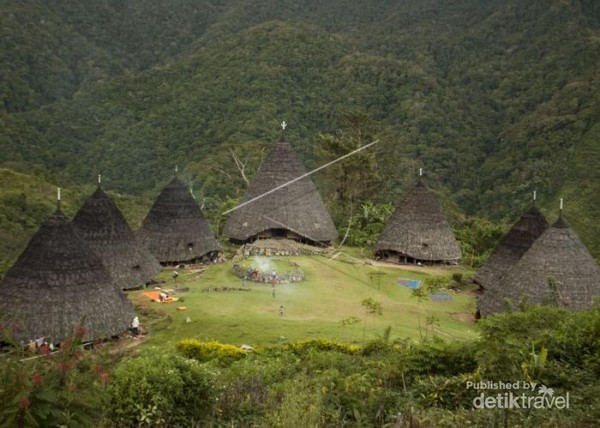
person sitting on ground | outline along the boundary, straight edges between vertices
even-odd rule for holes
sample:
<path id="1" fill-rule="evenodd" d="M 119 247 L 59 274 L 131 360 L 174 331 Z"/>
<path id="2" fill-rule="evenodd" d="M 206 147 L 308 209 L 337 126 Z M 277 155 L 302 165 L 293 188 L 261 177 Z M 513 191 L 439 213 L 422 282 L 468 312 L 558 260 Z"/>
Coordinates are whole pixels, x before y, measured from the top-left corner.
<path id="1" fill-rule="evenodd" d="M 50 353 L 50 349 L 48 343 L 44 340 L 42 344 L 39 346 L 38 350 L 41 355 L 47 355 Z"/>
<path id="2" fill-rule="evenodd" d="M 165 301 L 166 300 L 168 296 L 166 292 L 161 291 L 159 294 L 159 299 L 161 303 Z"/>

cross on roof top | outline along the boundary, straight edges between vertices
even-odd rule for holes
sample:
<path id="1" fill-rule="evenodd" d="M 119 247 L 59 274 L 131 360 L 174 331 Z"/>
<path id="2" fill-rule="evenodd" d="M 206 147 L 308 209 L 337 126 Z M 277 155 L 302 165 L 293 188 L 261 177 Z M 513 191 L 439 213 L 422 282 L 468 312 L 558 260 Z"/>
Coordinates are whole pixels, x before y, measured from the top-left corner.
<path id="1" fill-rule="evenodd" d="M 282 129 L 285 130 L 285 129 L 287 125 L 287 124 L 284 120 L 281 124 Z"/>

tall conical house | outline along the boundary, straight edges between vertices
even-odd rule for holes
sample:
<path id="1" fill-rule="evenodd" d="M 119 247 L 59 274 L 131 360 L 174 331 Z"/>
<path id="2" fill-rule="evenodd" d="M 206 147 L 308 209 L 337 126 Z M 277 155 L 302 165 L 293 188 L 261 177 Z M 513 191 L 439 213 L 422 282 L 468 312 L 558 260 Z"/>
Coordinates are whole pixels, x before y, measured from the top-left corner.
<path id="1" fill-rule="evenodd" d="M 262 165 L 251 182 L 238 209 L 234 211 L 224 226 L 222 234 L 235 242 L 246 242 L 261 238 L 273 238 L 282 237 L 314 244 L 319 243 L 329 243 L 337 238 L 337 232 L 335 226 L 312 179 L 307 176 L 270 193 L 274 189 L 306 174 L 305 168 L 297 154 L 283 134 L 276 146 Z"/>
<path id="2" fill-rule="evenodd" d="M 600 268 L 585 246 L 566 222 L 561 214 L 556 222 L 543 233 L 503 277 L 500 285 L 485 292 L 479 297 L 478 307 L 482 316 L 504 311 L 508 305 L 518 310 L 521 303 L 534 304 L 545 304 L 563 307 L 570 310 L 582 310 L 591 308 L 595 299 L 600 296 Z"/>
<path id="3" fill-rule="evenodd" d="M 170 263 L 193 262 L 212 258 L 220 251 L 220 247 L 208 223 L 204 217 L 200 208 L 187 187 L 179 178 L 175 177 L 165 187 L 158 196 L 143 222 L 136 235 L 138 241 L 148 249 L 160 263 Z"/>
<path id="4" fill-rule="evenodd" d="M 109 273 L 114 284 L 121 289 L 130 289 L 137 288 L 149 282 L 161 269 L 161 265 L 149 251 L 148 249 L 139 243 L 114 201 L 103 191 L 99 184 L 97 190 L 87 199 L 72 221 L 80 235 L 102 260 Z"/>
<path id="5" fill-rule="evenodd" d="M 506 236 L 499 243 L 483 266 L 479 269 L 474 278 L 474 282 L 478 284 L 486 291 L 499 284 L 503 274 L 513 266 L 531 246 L 536 239 L 550 226 L 543 214 L 533 205 L 513 226 Z"/>
<path id="6" fill-rule="evenodd" d="M 375 247 L 376 256 L 392 261 L 403 263 L 457 263 L 461 256 L 461 252 L 459 246 L 435 196 L 419 178 L 416 186 L 396 207 L 394 212 L 382 230 Z"/>
<path id="7" fill-rule="evenodd" d="M 72 224 L 59 208 L 49 217 L 32 238 L 26 248 L 0 283 L 0 314 L 8 317 L 12 338 L 18 341 L 26 341 L 43 337 L 55 344 L 71 336 L 76 325 L 84 325 L 86 329 L 84 340 L 109 337 L 121 334 L 128 329 L 134 316 L 134 311 L 124 292 L 115 287 L 100 258 L 92 251 L 78 234 Z"/>

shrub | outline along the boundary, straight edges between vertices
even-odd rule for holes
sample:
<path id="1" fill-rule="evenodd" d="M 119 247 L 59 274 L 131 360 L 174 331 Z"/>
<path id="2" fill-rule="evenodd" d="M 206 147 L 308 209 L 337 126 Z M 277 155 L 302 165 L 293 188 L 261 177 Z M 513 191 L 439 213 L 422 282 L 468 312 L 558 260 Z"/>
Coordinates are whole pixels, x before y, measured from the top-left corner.
<path id="1" fill-rule="evenodd" d="M 348 354 L 356 354 L 360 352 L 360 347 L 357 345 L 347 344 L 326 339 L 305 339 L 290 343 L 286 348 L 297 354 L 304 353 L 312 349 L 323 351 L 336 351 Z"/>
<path id="2" fill-rule="evenodd" d="M 161 355 L 156 355 L 126 359 L 119 364 L 114 373 L 114 379 L 109 388 L 108 419 L 116 426 L 125 427 L 151 425 L 182 426 L 193 426 L 211 418 L 214 405 L 212 374 L 194 360 L 188 360 L 176 355 Z"/>
<path id="3" fill-rule="evenodd" d="M 305 375 L 287 382 L 282 392 L 282 398 L 277 400 L 272 407 L 273 411 L 266 417 L 268 426 L 275 427 L 311 427 L 320 426 L 322 409 L 322 392 L 317 389 Z"/>
<path id="4" fill-rule="evenodd" d="M 93 426 L 94 422 L 102 418 L 106 384 L 110 381 L 110 377 L 104 367 L 105 359 L 100 351 L 81 351 L 81 338 L 85 332 L 83 325 L 78 327 L 74 336 L 61 342 L 60 352 L 50 355 L 45 353 L 28 360 L 31 355 L 21 347 L 15 345 L 3 357 L 0 366 L 0 426 Z M 9 340 L 0 330 L 0 339 L 8 344 Z"/>
<path id="5" fill-rule="evenodd" d="M 460 343 L 446 342 L 441 339 L 435 337 L 431 340 L 416 344 L 405 343 L 404 347 L 398 355 L 398 359 L 402 366 L 404 371 L 408 378 L 425 374 L 430 375 L 454 376 L 464 373 L 470 373 L 477 369 L 477 363 L 474 356 L 476 344 L 472 342 L 464 342 Z"/>
<path id="6" fill-rule="evenodd" d="M 243 350 L 235 346 L 227 344 L 223 344 L 217 341 L 203 342 L 196 339 L 184 339 L 177 344 L 177 348 L 180 353 L 186 357 L 194 359 L 200 362 L 205 362 L 217 359 L 216 360 L 223 365 L 227 365 L 244 357 L 248 354 Z"/>

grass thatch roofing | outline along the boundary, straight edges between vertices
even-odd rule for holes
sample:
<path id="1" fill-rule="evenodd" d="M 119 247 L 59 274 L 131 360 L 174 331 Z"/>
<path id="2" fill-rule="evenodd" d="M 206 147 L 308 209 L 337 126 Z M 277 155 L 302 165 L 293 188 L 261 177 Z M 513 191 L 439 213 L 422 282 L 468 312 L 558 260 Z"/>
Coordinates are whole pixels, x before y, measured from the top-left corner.
<path id="1" fill-rule="evenodd" d="M 511 268 L 531 246 L 536 239 L 547 229 L 549 225 L 543 214 L 534 206 L 524 213 L 507 234 L 500 242 L 494 250 L 485 264 L 479 269 L 474 278 L 475 282 L 487 290 L 499 283 L 504 272 Z"/>
<path id="2" fill-rule="evenodd" d="M 510 270 L 505 273 L 499 286 L 493 287 L 479 297 L 478 307 L 482 316 L 505 310 L 507 300 L 517 307 L 523 300 L 530 304 L 551 304 L 573 310 L 591 309 L 594 299 L 600 295 L 600 268 L 587 249 L 575 233 L 567 224 L 561 216 L 552 227 L 547 228 Z"/>
<path id="3" fill-rule="evenodd" d="M 287 229 L 313 242 L 327 242 L 333 240 L 337 237 L 336 229 L 311 178 L 306 177 L 235 210 L 224 226 L 223 235 L 235 240 L 244 241 L 249 239 L 264 231 L 272 229 Z M 275 148 L 264 162 L 247 189 L 242 202 L 246 202 L 306 173 L 305 169 L 300 159 L 283 135 Z"/>
<path id="4" fill-rule="evenodd" d="M 213 252 L 219 251 L 220 247 L 208 223 L 205 219 L 200 208 L 183 182 L 175 177 L 159 194 L 137 233 L 137 237 L 140 243 L 146 246 L 158 261 L 162 263 L 172 263 L 193 261 Z"/>
<path id="5" fill-rule="evenodd" d="M 457 261 L 461 256 L 461 252 L 456 240 L 436 198 L 420 179 L 415 187 L 396 207 L 395 211 L 389 219 L 379 237 L 374 252 L 381 252 L 392 251 L 416 260 L 429 261 Z"/>
<path id="6" fill-rule="evenodd" d="M 147 248 L 139 244 L 132 231 L 118 208 L 113 201 L 99 186 L 96 191 L 87 199 L 74 218 L 73 222 L 81 236 L 102 260 L 110 275 L 114 284 L 119 288 L 124 289 L 136 288 L 148 282 L 161 270 L 161 266 Z"/>
<path id="7" fill-rule="evenodd" d="M 74 227 L 58 208 L 55 213 L 48 218 L 31 240 L 12 268 L 8 271 L 0 284 L 0 313 L 9 315 L 13 338 L 19 341 L 45 337 L 56 343 L 71 335 L 76 324 L 83 324 L 87 329 L 84 339 L 88 340 L 120 334 L 127 330 L 134 316 L 134 311 L 124 292 L 115 287 L 101 261 L 78 235 Z"/>

